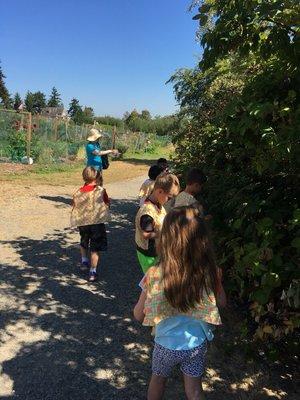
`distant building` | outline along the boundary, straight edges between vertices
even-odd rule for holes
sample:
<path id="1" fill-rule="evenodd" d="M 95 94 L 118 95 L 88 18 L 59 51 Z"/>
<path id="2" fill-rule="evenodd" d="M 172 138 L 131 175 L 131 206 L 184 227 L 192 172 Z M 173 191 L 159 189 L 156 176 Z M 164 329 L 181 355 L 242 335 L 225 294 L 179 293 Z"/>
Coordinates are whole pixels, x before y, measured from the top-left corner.
<path id="1" fill-rule="evenodd" d="M 40 115 L 46 117 L 52 118 L 56 118 L 69 119 L 67 112 L 63 107 L 44 107 L 46 108 L 42 108 Z"/>

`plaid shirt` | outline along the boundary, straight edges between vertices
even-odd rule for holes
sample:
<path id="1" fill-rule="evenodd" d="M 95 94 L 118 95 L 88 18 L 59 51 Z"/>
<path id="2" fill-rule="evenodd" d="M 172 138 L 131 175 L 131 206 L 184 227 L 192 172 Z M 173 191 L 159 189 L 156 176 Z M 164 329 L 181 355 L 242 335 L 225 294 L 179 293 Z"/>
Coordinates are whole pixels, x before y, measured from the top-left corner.
<path id="1" fill-rule="evenodd" d="M 202 302 L 193 309 L 185 313 L 179 311 L 171 307 L 164 295 L 162 283 L 162 272 L 160 267 L 151 267 L 147 272 L 140 284 L 141 288 L 147 293 L 144 309 L 145 319 L 144 317 L 143 325 L 148 326 L 155 326 L 161 321 L 169 317 L 179 315 L 186 315 L 206 322 L 215 325 L 219 325 L 222 323 L 213 291 L 208 296 L 204 290 Z"/>

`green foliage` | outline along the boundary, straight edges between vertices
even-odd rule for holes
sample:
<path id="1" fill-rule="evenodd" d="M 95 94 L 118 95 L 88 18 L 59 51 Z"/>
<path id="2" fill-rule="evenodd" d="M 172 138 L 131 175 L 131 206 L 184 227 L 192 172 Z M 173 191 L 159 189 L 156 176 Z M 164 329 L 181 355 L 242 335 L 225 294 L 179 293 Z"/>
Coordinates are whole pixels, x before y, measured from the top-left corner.
<path id="1" fill-rule="evenodd" d="M 4 81 L 6 77 L 2 71 L 1 65 L 0 67 L 0 105 L 4 106 L 5 108 L 9 108 L 12 106 L 12 102 L 8 91 L 5 84 L 5 81 Z"/>
<path id="2" fill-rule="evenodd" d="M 10 130 L 8 137 L 8 149 L 11 160 L 16 161 L 20 161 L 22 157 L 26 156 L 26 131 L 22 130 L 18 131 L 13 129 Z"/>
<path id="3" fill-rule="evenodd" d="M 46 107 L 46 98 L 45 94 L 40 91 L 33 93 L 29 91 L 28 91 L 25 98 L 25 102 L 26 110 L 34 114 L 37 114 L 41 112 L 42 108 Z"/>
<path id="4" fill-rule="evenodd" d="M 215 226 L 221 265 L 227 270 L 227 288 L 231 293 L 250 306 L 249 311 L 256 326 L 255 337 L 267 340 L 278 340 L 292 332 L 299 326 L 299 275 L 300 235 L 299 220 L 298 190 L 300 109 L 299 98 L 300 77 L 296 60 L 299 43 L 296 34 L 295 18 L 299 13 L 299 5 L 290 1 L 229 1 L 209 0 L 201 2 L 199 11 L 195 18 L 200 24 L 198 35 L 205 50 L 199 66 L 192 70 L 180 70 L 171 78 L 180 107 L 174 141 L 177 148 L 175 159 L 179 169 L 184 170 L 191 165 L 201 166 L 209 176 L 206 195 Z"/>
<path id="5" fill-rule="evenodd" d="M 49 108 L 50 107 L 59 107 L 63 106 L 61 99 L 60 94 L 55 87 L 53 87 L 51 92 L 50 97 L 47 104 Z"/>
<path id="6" fill-rule="evenodd" d="M 16 110 L 18 110 L 22 103 L 22 100 L 19 94 L 20 93 L 16 93 L 13 100 L 13 108 Z"/>

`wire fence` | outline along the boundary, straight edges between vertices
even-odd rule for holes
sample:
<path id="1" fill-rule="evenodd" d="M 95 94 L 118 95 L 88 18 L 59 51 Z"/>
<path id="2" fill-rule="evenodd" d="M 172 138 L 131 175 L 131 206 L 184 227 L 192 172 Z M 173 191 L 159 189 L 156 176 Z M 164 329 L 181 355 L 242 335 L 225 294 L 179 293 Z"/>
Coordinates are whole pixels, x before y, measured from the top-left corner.
<path id="1" fill-rule="evenodd" d="M 38 163 L 63 162 L 68 160 L 83 159 L 85 155 L 84 147 L 89 131 L 92 127 L 103 130 L 103 136 L 101 143 L 103 149 L 117 148 L 123 155 L 126 151 L 135 152 L 154 152 L 155 148 L 159 146 L 163 146 L 170 142 L 169 137 L 160 137 L 154 134 L 148 134 L 140 132 L 132 132 L 123 128 L 118 128 L 95 123 L 94 125 L 76 125 L 72 120 L 61 118 L 51 118 L 38 115 L 33 115 L 27 112 L 17 112 L 12 110 L 0 109 L 0 161 L 13 161 L 18 162 L 25 158 L 27 159 L 31 158 Z"/>

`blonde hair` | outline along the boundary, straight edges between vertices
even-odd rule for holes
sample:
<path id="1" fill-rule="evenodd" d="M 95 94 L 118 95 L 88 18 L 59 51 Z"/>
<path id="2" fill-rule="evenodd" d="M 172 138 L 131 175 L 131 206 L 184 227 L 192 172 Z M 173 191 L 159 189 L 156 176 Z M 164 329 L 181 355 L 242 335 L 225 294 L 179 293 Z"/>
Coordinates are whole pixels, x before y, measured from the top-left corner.
<path id="1" fill-rule="evenodd" d="M 159 189 L 165 190 L 163 191 L 167 193 L 168 193 L 173 189 L 175 188 L 176 194 L 179 192 L 180 188 L 180 184 L 178 179 L 176 175 L 168 173 L 163 172 L 156 178 L 154 186 L 154 190 Z"/>
<path id="2" fill-rule="evenodd" d="M 87 183 L 87 184 L 99 179 L 99 176 L 102 175 L 100 171 L 95 169 L 95 168 L 91 166 L 86 166 L 88 167 L 85 167 L 82 173 L 82 176 L 85 183 Z"/>
<path id="3" fill-rule="evenodd" d="M 217 268 L 213 249 L 208 230 L 204 220 L 201 218 L 200 211 L 195 207 L 178 207 L 170 211 L 165 218 L 163 224 L 158 247 L 158 254 L 160 258 L 160 266 L 162 269 L 162 280 L 165 296 L 169 304 L 174 308 L 182 312 L 186 312 L 191 309 L 203 299 L 204 289 L 208 295 L 212 289 L 216 294 L 217 290 Z"/>

